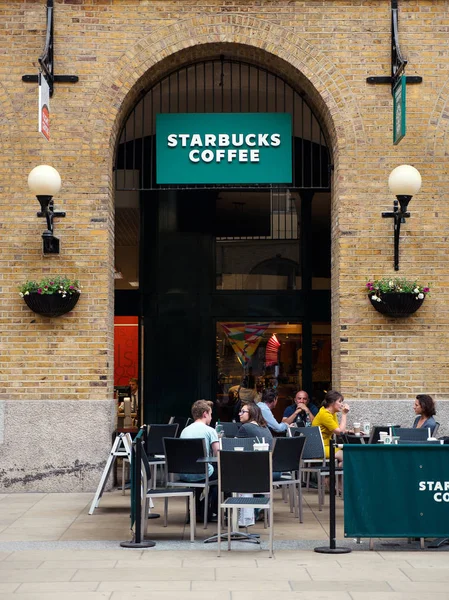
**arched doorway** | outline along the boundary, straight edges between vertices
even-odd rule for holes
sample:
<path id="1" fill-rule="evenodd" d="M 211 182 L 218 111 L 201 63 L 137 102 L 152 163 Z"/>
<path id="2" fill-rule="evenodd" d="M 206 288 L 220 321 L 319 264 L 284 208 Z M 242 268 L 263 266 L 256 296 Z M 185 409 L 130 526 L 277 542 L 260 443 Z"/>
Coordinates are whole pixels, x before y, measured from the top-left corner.
<path id="1" fill-rule="evenodd" d="M 115 168 L 116 190 L 116 277 L 116 314 L 140 317 L 140 368 L 146 420 L 187 413 L 191 403 L 202 396 L 225 403 L 232 387 L 242 383 L 256 386 L 279 385 L 282 406 L 289 402 L 295 390 L 304 387 L 317 401 L 330 380 L 330 158 L 325 133 L 304 95 L 281 76 L 250 62 L 222 56 L 182 66 L 145 91 L 130 113 L 120 135 Z M 287 185 L 276 184 L 158 183 L 156 156 L 156 114 L 251 114 L 255 113 L 290 114 L 292 126 L 292 181 Z M 277 361 L 273 361 L 273 334 L 278 342 Z M 234 343 L 239 337 L 244 345 Z"/>

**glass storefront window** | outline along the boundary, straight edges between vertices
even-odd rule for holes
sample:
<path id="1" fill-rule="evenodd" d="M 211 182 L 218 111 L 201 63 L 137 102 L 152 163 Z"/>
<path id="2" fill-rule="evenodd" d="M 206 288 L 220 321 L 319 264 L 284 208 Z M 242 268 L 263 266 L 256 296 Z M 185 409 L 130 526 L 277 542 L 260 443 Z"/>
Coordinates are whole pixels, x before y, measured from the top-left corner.
<path id="1" fill-rule="evenodd" d="M 325 394 L 331 387 L 331 324 L 325 322 L 321 323 L 315 322 L 312 326 L 312 397 L 315 403 L 320 406 Z"/>
<path id="2" fill-rule="evenodd" d="M 302 386 L 302 328 L 300 323 L 278 322 L 218 322 L 216 328 L 217 395 L 217 417 L 225 421 L 238 420 L 238 412 L 235 408 L 238 392 L 243 399 L 250 399 L 263 392 L 264 388 L 277 388 L 279 395 L 275 415 L 280 421 L 286 407 L 291 404 L 296 393 Z"/>
<path id="3" fill-rule="evenodd" d="M 300 203 L 298 193 L 279 188 L 268 191 L 231 191 L 223 190 L 219 193 L 216 203 L 216 288 L 220 290 L 295 290 L 301 288 L 299 231 Z"/>

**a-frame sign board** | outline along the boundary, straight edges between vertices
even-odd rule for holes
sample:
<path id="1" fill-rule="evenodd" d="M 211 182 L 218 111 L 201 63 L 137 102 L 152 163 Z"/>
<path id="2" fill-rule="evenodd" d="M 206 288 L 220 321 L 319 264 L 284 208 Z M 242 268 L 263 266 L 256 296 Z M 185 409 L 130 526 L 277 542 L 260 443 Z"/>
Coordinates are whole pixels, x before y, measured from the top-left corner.
<path id="1" fill-rule="evenodd" d="M 104 491 L 105 486 L 117 458 L 127 458 L 131 463 L 131 439 L 129 434 L 120 433 L 120 435 L 116 437 L 110 452 L 92 503 L 89 512 L 90 516 L 98 506 Z"/>

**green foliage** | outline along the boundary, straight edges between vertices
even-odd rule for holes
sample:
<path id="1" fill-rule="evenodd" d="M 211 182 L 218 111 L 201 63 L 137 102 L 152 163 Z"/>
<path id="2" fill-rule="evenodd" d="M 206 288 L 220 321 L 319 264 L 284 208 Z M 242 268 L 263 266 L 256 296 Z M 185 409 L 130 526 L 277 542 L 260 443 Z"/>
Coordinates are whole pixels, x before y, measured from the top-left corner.
<path id="1" fill-rule="evenodd" d="M 419 298 L 423 298 L 430 290 L 429 286 L 423 286 L 415 280 L 408 280 L 405 278 L 383 278 L 378 280 L 369 281 L 366 285 L 369 295 L 375 300 L 380 299 L 383 294 L 394 293 L 415 294 Z"/>
<path id="2" fill-rule="evenodd" d="M 72 280 L 65 277 L 57 276 L 53 277 L 45 278 L 38 282 L 30 280 L 19 286 L 20 297 L 22 297 L 31 293 L 36 293 L 44 295 L 59 294 L 63 297 L 81 292 L 80 285 L 78 280 Z"/>

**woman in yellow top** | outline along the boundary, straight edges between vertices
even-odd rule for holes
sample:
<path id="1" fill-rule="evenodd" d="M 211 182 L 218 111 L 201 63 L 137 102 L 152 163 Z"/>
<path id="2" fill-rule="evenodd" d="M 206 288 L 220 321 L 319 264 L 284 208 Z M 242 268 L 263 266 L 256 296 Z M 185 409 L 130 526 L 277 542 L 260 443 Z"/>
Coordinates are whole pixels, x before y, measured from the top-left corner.
<path id="1" fill-rule="evenodd" d="M 343 403 L 344 399 L 341 393 L 332 390 L 327 392 L 320 409 L 318 413 L 313 420 L 312 426 L 320 426 L 325 448 L 326 457 L 329 458 L 329 441 L 333 434 L 346 433 L 346 428 L 347 414 L 349 411 L 349 406 Z M 340 467 L 343 463 L 343 454 L 342 450 L 339 450 L 334 454 Z M 339 425 L 337 417 L 338 412 L 342 413 L 341 421 Z"/>

